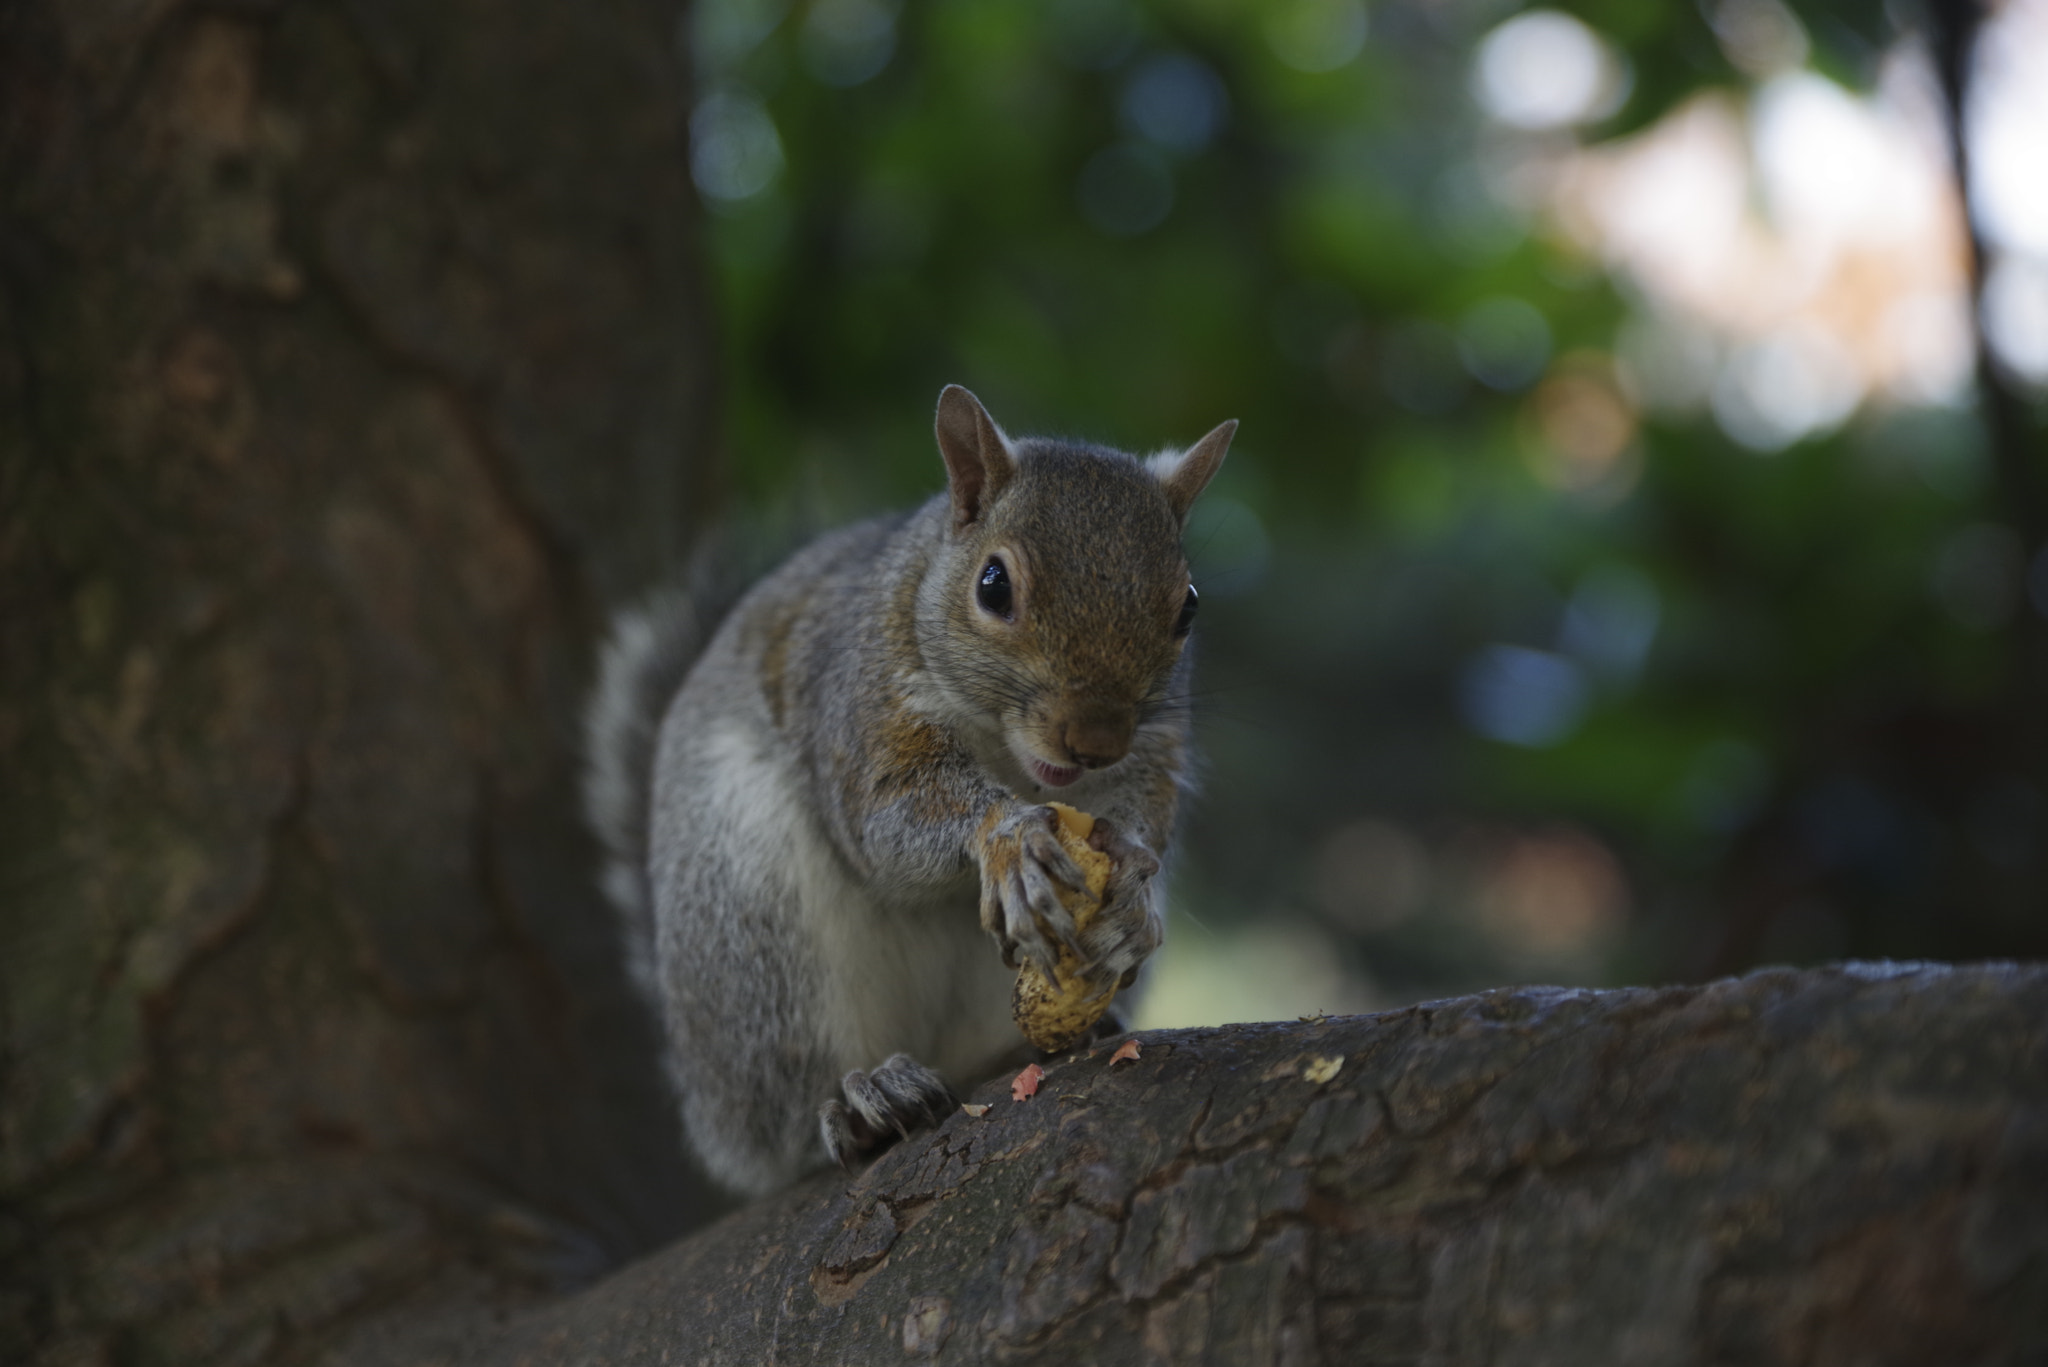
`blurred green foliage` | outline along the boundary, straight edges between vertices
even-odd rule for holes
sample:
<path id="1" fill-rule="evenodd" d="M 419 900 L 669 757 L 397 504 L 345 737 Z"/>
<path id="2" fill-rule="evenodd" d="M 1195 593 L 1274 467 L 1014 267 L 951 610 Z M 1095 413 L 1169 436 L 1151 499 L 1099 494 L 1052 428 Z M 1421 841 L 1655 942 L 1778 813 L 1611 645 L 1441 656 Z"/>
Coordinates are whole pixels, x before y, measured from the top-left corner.
<path id="1" fill-rule="evenodd" d="M 1521 975 L 1589 979 L 1692 976 L 1774 956 L 2042 953 L 2047 824 L 2035 744 L 2012 730 L 2040 620 L 2023 608 L 1997 624 L 1959 622 L 1928 588 L 1945 546 L 2000 514 L 1985 432 L 1970 409 L 1863 415 L 1836 434 L 1763 458 L 1732 443 L 1707 418 L 1646 420 L 1612 486 L 1575 492 L 1541 476 L 1530 393 L 1542 375 L 1606 361 L 1631 303 L 1597 265 L 1489 195 L 1480 172 L 1489 134 L 1469 90 L 1475 43 L 1512 9 L 1447 1 L 1217 0 L 702 1 L 686 25 L 703 101 L 694 124 L 727 345 L 730 465 L 739 502 L 823 522 L 919 499 L 939 485 L 929 412 L 941 384 L 967 383 L 1012 431 L 1075 433 L 1141 450 L 1192 439 L 1226 416 L 1243 420 L 1238 443 L 1190 536 L 1205 603 L 1200 724 L 1211 777 L 1182 854 L 1177 896 L 1210 925 L 1256 916 L 1319 924 L 1393 997 Z M 1743 87 L 1696 7 L 1590 0 L 1571 8 L 1620 49 L 1633 76 L 1627 99 L 1588 138 L 1638 129 L 1704 86 Z M 1893 21 L 1874 6 L 1806 5 L 1816 65 L 1848 83 L 1870 81 Z M 1579 940 L 1542 934 L 1545 890 L 1606 902 Z M 1473 729 L 1495 693 L 1510 706 L 1507 741 Z M 1503 868 L 1527 873 L 1519 902 L 1486 891 Z"/>

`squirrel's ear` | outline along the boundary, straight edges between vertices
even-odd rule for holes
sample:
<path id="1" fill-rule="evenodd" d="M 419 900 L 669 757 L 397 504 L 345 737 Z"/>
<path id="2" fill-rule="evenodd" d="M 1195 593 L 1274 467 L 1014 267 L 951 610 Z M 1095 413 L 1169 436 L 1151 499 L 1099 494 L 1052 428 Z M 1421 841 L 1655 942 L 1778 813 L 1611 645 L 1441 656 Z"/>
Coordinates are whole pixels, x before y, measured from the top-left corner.
<path id="1" fill-rule="evenodd" d="M 949 385 L 940 394 L 935 424 L 937 443 L 948 472 L 955 531 L 979 521 L 987 505 L 1014 474 L 1014 456 L 1007 438 L 972 392 L 958 385 Z"/>
<path id="2" fill-rule="evenodd" d="M 1237 420 L 1233 419 L 1220 424 L 1173 462 L 1158 471 L 1160 484 L 1177 518 L 1184 523 L 1194 501 L 1210 481 L 1223 461 L 1238 425 Z"/>

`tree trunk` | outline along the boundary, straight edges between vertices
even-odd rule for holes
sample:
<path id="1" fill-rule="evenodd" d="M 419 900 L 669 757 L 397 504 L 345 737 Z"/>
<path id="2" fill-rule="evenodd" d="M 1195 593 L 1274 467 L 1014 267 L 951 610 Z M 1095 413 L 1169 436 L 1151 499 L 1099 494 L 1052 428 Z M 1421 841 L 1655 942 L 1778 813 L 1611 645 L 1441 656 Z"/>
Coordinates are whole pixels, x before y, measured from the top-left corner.
<path id="1" fill-rule="evenodd" d="M 2022 1360 L 2048 1353 L 2048 975 L 2033 969 L 1775 975 L 1675 992 L 1502 993 L 1375 1018 L 1152 1035 L 1137 1062 L 1061 1061 L 1038 1096 L 916 1136 L 857 1178 L 822 1177 L 564 1300 L 558 1293 L 673 1238 L 709 1200 L 686 1175 L 645 1016 L 629 996 L 572 809 L 574 714 L 601 608 L 677 562 L 711 495 L 709 356 L 670 12 L 633 1 L 13 2 L 0 18 L 0 1360 L 66 1364 L 473 1361 L 1277 1360 Z"/>
<path id="2" fill-rule="evenodd" d="M 914 1136 L 855 1178 L 828 1174 L 739 1213 L 576 1297 L 482 1335 L 466 1324 L 410 1346 L 366 1340 L 342 1361 L 469 1364 L 826 1364 L 900 1361 L 1215 1364 L 1495 1363 L 2024 1364 L 2048 1356 L 2048 967 L 1865 967 L 1760 973 L 1699 988 L 1612 991 L 1512 990 L 1357 1019 L 1146 1034 L 1140 1059 L 1111 1064 L 1109 1045 L 1049 1066 L 1038 1096 L 1018 1104 L 1001 1081 L 978 1094 L 992 1109 Z"/>
<path id="3" fill-rule="evenodd" d="M 576 708 L 602 607 L 678 558 L 708 496 L 710 362 L 671 8 L 627 0 L 184 4 L 20 0 L 0 10 L 0 1000 L 0 1361 L 152 1363 L 291 1359 L 376 1312 L 570 1284 L 675 1235 L 703 1197 L 683 1174 L 648 1028 L 630 1003 L 571 801 Z"/>

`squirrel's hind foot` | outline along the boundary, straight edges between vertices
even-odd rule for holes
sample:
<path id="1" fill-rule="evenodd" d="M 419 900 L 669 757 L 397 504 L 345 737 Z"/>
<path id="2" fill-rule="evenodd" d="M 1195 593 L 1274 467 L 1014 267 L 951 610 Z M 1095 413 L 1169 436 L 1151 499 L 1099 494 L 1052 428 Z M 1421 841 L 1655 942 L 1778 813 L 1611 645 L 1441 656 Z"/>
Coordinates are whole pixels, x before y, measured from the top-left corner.
<path id="1" fill-rule="evenodd" d="M 959 1103 L 953 1092 L 940 1076 L 906 1054 L 898 1053 L 870 1072 L 850 1070 L 841 1081 L 842 1098 L 831 1098 L 819 1108 L 820 1131 L 828 1156 L 841 1167 L 850 1171 L 855 1160 L 870 1154 L 898 1138 L 906 1138 L 912 1128 L 938 1124 Z"/>

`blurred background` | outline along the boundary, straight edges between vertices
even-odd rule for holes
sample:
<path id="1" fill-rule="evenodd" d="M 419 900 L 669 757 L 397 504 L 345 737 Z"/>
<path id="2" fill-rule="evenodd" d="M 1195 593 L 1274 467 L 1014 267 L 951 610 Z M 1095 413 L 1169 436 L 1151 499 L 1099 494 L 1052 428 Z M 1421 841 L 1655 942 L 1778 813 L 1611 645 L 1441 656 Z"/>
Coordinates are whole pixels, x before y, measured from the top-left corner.
<path id="1" fill-rule="evenodd" d="M 691 171 L 711 215 L 733 501 L 744 520 L 811 527 L 918 500 L 939 484 L 929 413 L 942 383 L 967 383 L 1012 432 L 1063 432 L 1148 451 L 1241 418 L 1238 444 L 1190 529 L 1202 614 L 1198 726 L 1209 777 L 1178 848 L 1171 929 L 1142 1017 L 1151 1026 L 1369 1009 L 1505 982 L 1654 983 L 1847 956 L 1967 958 L 2048 953 L 2048 504 L 2042 496 L 2048 363 L 2048 0 L 1972 4 L 1588 1 L 1569 12 L 1475 0 L 957 0 L 701 0 L 677 36 L 697 70 Z"/>

